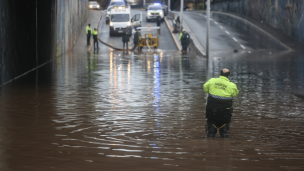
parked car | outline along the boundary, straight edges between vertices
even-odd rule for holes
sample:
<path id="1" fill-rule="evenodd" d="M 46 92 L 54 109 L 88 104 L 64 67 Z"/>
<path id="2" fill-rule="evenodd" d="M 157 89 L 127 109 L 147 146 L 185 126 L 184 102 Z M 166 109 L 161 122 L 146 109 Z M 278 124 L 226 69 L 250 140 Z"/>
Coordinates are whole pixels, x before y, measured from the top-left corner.
<path id="1" fill-rule="evenodd" d="M 109 6 L 107 7 L 114 6 L 126 6 L 126 3 L 122 0 L 112 0 L 109 4 Z"/>
<path id="2" fill-rule="evenodd" d="M 106 11 L 106 24 L 109 24 L 110 20 L 111 10 L 113 6 L 109 6 Z"/>
<path id="3" fill-rule="evenodd" d="M 164 19 L 164 13 L 163 9 L 161 5 L 156 3 L 157 4 L 149 5 L 147 8 L 147 14 L 146 21 L 149 22 L 151 20 L 156 20 L 157 16 L 160 15 L 161 19 Z"/>
<path id="4" fill-rule="evenodd" d="M 100 9 L 100 5 L 96 2 L 98 1 L 89 1 L 89 9 L 95 9 L 99 10 Z"/>

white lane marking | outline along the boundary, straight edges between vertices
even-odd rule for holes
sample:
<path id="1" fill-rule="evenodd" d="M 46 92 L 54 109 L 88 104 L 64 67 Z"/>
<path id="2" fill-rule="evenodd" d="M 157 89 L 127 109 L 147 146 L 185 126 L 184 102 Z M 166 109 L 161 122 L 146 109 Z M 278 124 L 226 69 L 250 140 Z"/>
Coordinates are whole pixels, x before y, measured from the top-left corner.
<path id="1" fill-rule="evenodd" d="M 239 45 L 244 49 L 246 49 L 243 45 Z"/>
<path id="2" fill-rule="evenodd" d="M 239 41 L 237 39 L 233 37 L 233 39 L 237 42 Z"/>
<path id="3" fill-rule="evenodd" d="M 218 23 L 214 21 L 215 24 L 219 24 Z"/>
<path id="4" fill-rule="evenodd" d="M 231 34 L 227 31 L 224 31 L 229 35 Z"/>
<path id="5" fill-rule="evenodd" d="M 221 29 L 224 29 L 222 28 L 224 27 L 220 26 Z"/>

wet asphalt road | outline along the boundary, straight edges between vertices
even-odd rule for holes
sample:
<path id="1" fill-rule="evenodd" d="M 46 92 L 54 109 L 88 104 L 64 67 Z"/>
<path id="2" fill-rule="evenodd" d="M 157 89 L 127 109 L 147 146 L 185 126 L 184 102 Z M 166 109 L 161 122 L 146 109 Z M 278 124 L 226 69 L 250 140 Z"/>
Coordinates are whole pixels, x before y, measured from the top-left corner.
<path id="1" fill-rule="evenodd" d="M 165 51 L 176 51 L 177 49 L 176 45 L 175 45 L 172 37 L 169 30 L 166 25 L 164 21 L 160 26 L 161 28 L 161 32 L 159 36 L 159 41 L 160 43 L 158 49 Z M 109 34 L 109 25 L 105 23 L 105 17 L 103 17 L 100 25 L 99 32 L 99 38 L 104 41 L 109 43 L 115 47 L 122 48 L 123 48 L 123 45 L 121 35 L 118 35 L 110 37 Z M 156 27 L 156 23 L 155 21 L 147 22 L 146 19 L 146 11 L 144 10 L 132 10 L 132 16 L 137 13 L 142 13 L 142 27 L 146 27 L 150 26 L 152 27 Z M 135 31 L 136 30 L 133 30 L 133 34 L 130 38 L 129 46 L 130 50 L 133 46 L 133 38 Z M 143 51 L 147 51 L 148 49 L 147 47 L 143 49 Z M 101 47 L 106 49 L 109 50 L 109 48 L 101 46 Z M 103 12 L 103 16 L 105 16 L 105 12 Z M 156 35 L 156 31 L 155 33 L 153 32 L 154 35 Z"/>
<path id="2" fill-rule="evenodd" d="M 210 16 L 210 50 L 214 51 L 218 51 L 239 50 L 266 50 L 285 51 L 289 49 L 276 41 L 267 34 L 262 32 L 262 31 L 251 25 L 247 24 L 243 21 L 227 15 L 215 12 L 212 12 Z M 195 35 L 203 47 L 206 47 L 206 21 L 206 13 L 201 11 L 184 11 L 184 20 L 191 30 Z"/>
<path id="3" fill-rule="evenodd" d="M 196 56 L 183 56 L 174 49 L 167 50 L 166 47 L 174 47 L 173 41 L 159 51 L 139 53 L 124 53 L 120 51 L 114 51 L 104 46 L 97 52 L 91 53 L 75 51 L 56 58 L 53 62 L 13 82 L 1 87 L 0 112 L 0 170 L 22 170 L 26 171 L 43 170 L 180 170 L 303 170 L 304 164 L 303 94 L 304 56 L 299 52 L 274 51 L 256 50 L 249 53 L 245 51 L 238 53 L 223 51 L 212 51 L 209 63 L 204 58 Z M 205 122 L 204 113 L 207 95 L 203 92 L 202 85 L 211 77 L 218 77 L 220 69 L 225 67 L 229 68 L 241 93 L 234 100 L 234 112 L 231 125 L 231 131 L 229 139 L 215 138 L 207 138 L 204 129 Z M 121 41 L 120 36 L 110 40 L 116 45 Z M 106 30 L 99 35 L 106 39 Z"/>

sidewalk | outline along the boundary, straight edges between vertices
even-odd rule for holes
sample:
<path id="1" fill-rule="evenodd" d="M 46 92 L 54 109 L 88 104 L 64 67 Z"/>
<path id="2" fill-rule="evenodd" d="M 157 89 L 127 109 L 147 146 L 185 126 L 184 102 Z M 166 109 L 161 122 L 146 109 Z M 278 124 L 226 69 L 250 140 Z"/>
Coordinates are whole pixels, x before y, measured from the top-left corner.
<path id="1" fill-rule="evenodd" d="M 92 45 L 88 46 L 87 43 L 86 26 L 87 28 L 88 24 L 91 24 L 92 30 L 95 28 L 97 28 L 102 15 L 101 16 L 102 12 L 101 11 L 91 10 L 89 11 L 89 15 L 84 28 L 82 29 L 77 41 L 74 47 L 73 46 L 73 51 L 90 51 L 92 47 L 93 43 L 93 37 L 91 37 L 91 44 Z"/>
<path id="2" fill-rule="evenodd" d="M 172 36 L 177 47 L 180 52 L 182 49 L 179 39 L 179 34 L 181 33 L 173 33 L 173 20 L 170 20 L 165 17 L 165 21 L 169 30 L 170 30 Z"/>
<path id="3" fill-rule="evenodd" d="M 183 29 L 184 27 L 188 33 L 189 34 L 191 38 L 191 42 L 188 48 L 192 49 L 193 50 L 197 53 L 204 56 L 206 55 L 205 50 L 201 45 L 194 34 L 190 29 L 186 23 L 184 21 L 183 25 Z M 173 20 L 169 19 L 168 20 L 166 16 L 165 21 L 168 27 L 171 32 L 171 34 L 175 42 L 175 43 L 179 50 L 180 52 L 182 49 L 181 44 L 179 38 L 180 32 L 176 33 L 173 33 L 174 28 L 173 24 Z"/>

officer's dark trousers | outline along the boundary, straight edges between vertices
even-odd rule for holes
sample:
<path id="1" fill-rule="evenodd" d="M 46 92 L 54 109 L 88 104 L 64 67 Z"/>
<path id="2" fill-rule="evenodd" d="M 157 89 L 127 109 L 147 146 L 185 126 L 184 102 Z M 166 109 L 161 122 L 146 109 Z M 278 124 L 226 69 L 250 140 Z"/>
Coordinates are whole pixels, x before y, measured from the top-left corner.
<path id="1" fill-rule="evenodd" d="M 128 48 L 128 42 L 123 42 L 123 49 L 125 49 L 125 45 L 127 50 Z"/>
<path id="2" fill-rule="evenodd" d="M 90 40 L 91 34 L 87 34 L 87 45 L 90 45 Z"/>
<path id="3" fill-rule="evenodd" d="M 187 46 L 183 44 L 182 45 L 182 51 L 187 51 Z"/>
<path id="4" fill-rule="evenodd" d="M 99 47 L 98 48 L 98 43 L 97 39 L 94 39 L 94 50 L 95 48 L 95 44 L 97 44 L 97 50 Z"/>
<path id="5" fill-rule="evenodd" d="M 231 119 L 231 115 L 230 110 L 224 110 L 208 108 L 206 109 L 207 125 L 207 137 L 215 137 L 215 135 L 217 132 L 218 129 L 221 136 L 222 137 L 228 137 L 229 131 L 229 127 Z"/>

